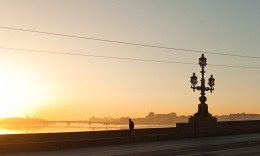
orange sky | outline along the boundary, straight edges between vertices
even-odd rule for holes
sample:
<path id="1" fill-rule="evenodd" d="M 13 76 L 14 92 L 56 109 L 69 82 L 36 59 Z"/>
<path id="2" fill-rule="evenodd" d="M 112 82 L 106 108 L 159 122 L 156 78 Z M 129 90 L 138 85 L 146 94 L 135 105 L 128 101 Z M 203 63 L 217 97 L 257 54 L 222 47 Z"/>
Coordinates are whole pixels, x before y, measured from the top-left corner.
<path id="1" fill-rule="evenodd" d="M 166 113 L 175 112 L 179 115 L 191 115 L 197 111 L 199 92 L 193 92 L 190 88 L 190 77 L 194 71 L 200 79 L 200 65 L 189 65 L 134 61 L 53 54 L 0 49 L 0 117 L 7 117 L 16 116 L 25 117 L 26 112 L 35 112 L 38 116 L 48 119 L 75 119 L 84 120 L 93 116 L 100 117 L 144 117 L 151 111 L 158 113 Z M 260 34 L 259 29 L 260 24 L 258 2 L 246 3 L 242 1 L 216 2 L 200 1 L 196 2 L 170 1 L 90 1 L 78 0 L 74 1 L 64 0 L 49 1 L 33 0 L 22 1 L 16 0 L 1 1 L 1 22 L 0 26 L 4 26 L 73 35 L 163 46 L 244 55 L 259 56 L 260 46 L 258 42 Z M 94 55 L 99 55 L 182 62 L 197 63 L 201 53 L 196 53 L 181 51 L 160 49 L 112 43 L 33 33 L 4 29 L 0 29 L 0 47 L 5 47 L 56 51 Z M 211 94 L 207 92 L 209 111 L 214 115 L 218 115 L 243 112 L 260 114 L 260 98 L 258 94 L 260 74 L 258 69 L 249 69 L 206 66 L 206 78 L 213 74 L 216 80 L 215 91 Z M 209 64 L 235 65 L 242 66 L 260 66 L 259 59 L 254 59 L 206 54 Z M 247 10 L 245 13 L 240 10 Z"/>

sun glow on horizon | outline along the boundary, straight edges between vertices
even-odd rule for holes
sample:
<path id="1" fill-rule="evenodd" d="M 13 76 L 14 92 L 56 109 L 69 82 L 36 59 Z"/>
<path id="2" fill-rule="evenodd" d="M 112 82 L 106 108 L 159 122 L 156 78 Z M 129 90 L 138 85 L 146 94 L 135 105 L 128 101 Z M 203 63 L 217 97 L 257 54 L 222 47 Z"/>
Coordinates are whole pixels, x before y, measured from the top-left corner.
<path id="1" fill-rule="evenodd" d="M 22 68 L 7 66 L 0 66 L 0 108 L 1 106 L 0 113 L 0 118 L 13 117 L 20 116 L 24 117 L 25 115 L 24 113 L 31 110 L 34 106 L 38 105 L 45 97 L 41 93 L 44 88 L 42 84 L 37 80 L 34 77 L 32 72 L 26 69 Z"/>

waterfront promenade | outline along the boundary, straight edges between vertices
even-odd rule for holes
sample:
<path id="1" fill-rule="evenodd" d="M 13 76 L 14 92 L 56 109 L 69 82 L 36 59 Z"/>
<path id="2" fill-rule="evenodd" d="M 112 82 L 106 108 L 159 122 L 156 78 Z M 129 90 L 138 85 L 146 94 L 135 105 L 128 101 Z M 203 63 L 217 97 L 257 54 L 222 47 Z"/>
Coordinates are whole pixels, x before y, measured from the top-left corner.
<path id="1" fill-rule="evenodd" d="M 96 156 L 123 155 L 128 156 L 147 155 L 151 156 L 174 155 L 231 155 L 240 156 L 245 155 L 256 156 L 260 155 L 260 143 L 259 145 L 260 137 L 260 133 L 253 134 L 236 135 L 226 136 L 210 137 L 194 138 L 177 140 L 165 141 L 150 142 L 142 143 L 135 143 L 119 145 L 92 147 L 77 149 L 62 150 L 50 151 L 28 152 L 24 153 L 6 153 L 8 154 L 1 153 L 1 156 L 83 156 L 87 155 Z"/>
<path id="2" fill-rule="evenodd" d="M 260 121 L 238 121 L 234 122 L 220 122 L 208 123 L 200 122 L 192 124 L 190 123 L 178 123 L 176 127 L 166 128 L 136 129 L 136 135 L 133 137 L 128 137 L 127 134 L 128 130 L 101 131 L 91 132 L 52 133 L 32 134 L 0 135 L 0 154 L 8 153 L 11 155 L 17 155 L 24 152 L 27 155 L 34 151 L 31 155 L 74 155 L 101 155 L 104 151 L 103 155 L 116 155 L 117 152 L 120 155 L 138 155 L 142 154 L 149 155 L 160 155 L 164 153 L 171 155 L 180 154 L 184 153 L 191 154 L 198 152 L 217 152 L 233 150 L 237 151 L 248 148 L 259 154 L 260 154 L 258 150 L 260 138 Z M 250 151 L 249 149 L 245 151 Z"/>

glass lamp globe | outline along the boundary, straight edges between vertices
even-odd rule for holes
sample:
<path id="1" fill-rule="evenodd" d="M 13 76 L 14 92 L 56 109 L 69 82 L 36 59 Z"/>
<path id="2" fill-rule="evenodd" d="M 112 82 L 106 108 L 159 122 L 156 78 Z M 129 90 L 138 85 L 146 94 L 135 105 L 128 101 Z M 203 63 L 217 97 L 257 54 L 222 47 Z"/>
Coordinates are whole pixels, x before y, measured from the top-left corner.
<path id="1" fill-rule="evenodd" d="M 204 56 L 204 54 L 202 54 L 202 55 L 199 59 L 199 66 L 200 64 L 201 68 L 205 68 L 207 64 L 206 62 L 207 60 Z"/>
<path id="2" fill-rule="evenodd" d="M 197 77 L 194 72 L 193 75 L 191 77 L 191 81 L 190 81 L 193 86 L 194 86 L 198 83 L 197 78 Z"/>
<path id="3" fill-rule="evenodd" d="M 215 78 L 214 80 L 213 75 L 211 75 L 211 76 L 208 80 L 209 82 L 208 83 L 210 87 L 213 87 L 215 84 Z"/>

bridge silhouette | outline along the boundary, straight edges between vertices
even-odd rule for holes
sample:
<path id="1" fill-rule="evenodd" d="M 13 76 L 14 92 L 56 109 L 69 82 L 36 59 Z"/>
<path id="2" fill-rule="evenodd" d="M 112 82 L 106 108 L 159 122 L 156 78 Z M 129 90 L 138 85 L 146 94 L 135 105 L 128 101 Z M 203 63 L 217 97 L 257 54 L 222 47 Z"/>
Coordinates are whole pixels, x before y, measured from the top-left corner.
<path id="1" fill-rule="evenodd" d="M 69 125 L 73 123 L 79 123 L 83 124 L 82 123 L 91 125 L 92 124 L 100 124 L 109 125 L 113 125 L 119 122 L 105 121 L 85 121 L 73 120 L 69 121 L 63 120 L 55 120 L 53 121 L 47 121 L 46 124 L 52 124 L 63 123 L 67 123 L 65 124 Z"/>

